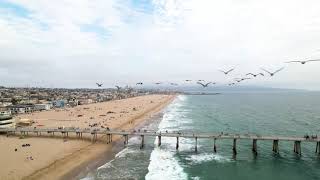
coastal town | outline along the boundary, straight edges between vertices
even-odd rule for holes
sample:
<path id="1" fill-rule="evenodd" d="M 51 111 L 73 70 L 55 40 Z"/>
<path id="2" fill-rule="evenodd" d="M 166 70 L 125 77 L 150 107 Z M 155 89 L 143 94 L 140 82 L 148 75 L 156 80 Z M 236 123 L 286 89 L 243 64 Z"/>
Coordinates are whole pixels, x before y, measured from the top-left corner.
<path id="1" fill-rule="evenodd" d="M 139 126 L 162 111 L 166 106 L 174 100 L 175 96 L 175 92 L 171 91 L 125 87 L 121 88 L 107 89 L 100 88 L 94 89 L 60 89 L 38 88 L 16 88 L 0 87 L 0 130 L 13 129 L 17 130 L 27 128 L 38 130 L 43 130 L 47 128 L 68 129 L 112 129 L 131 130 L 140 128 Z M 50 133 L 42 133 L 42 136 L 37 136 L 33 133 L 28 135 L 23 134 L 11 135 L 6 135 L 6 133 L 0 133 L 0 154 L 0 158 L 4 164 L 0 164 L 1 168 L 0 173 L 2 178 L 7 179 L 71 179 L 89 166 L 98 167 L 92 164 L 102 159 L 101 165 L 115 156 L 112 151 L 115 144 L 108 142 L 104 135 L 97 135 L 98 142 L 91 142 L 91 135 L 83 135 L 83 139 L 78 139 L 72 134 L 67 138 L 62 134 L 56 134 L 53 138 Z M 113 143 L 120 143 L 122 136 L 113 136 Z"/>
<path id="2" fill-rule="evenodd" d="M 103 89 L 67 89 L 37 88 L 7 88 L 2 86 L 0 89 L 0 128 L 12 127 L 19 126 L 27 126 L 33 123 L 33 119 L 25 119 L 17 118 L 21 115 L 28 114 L 36 112 L 47 111 L 54 109 L 61 109 L 72 108 L 80 105 L 84 105 L 115 100 L 119 100 L 134 97 L 157 93 L 158 94 L 162 93 L 166 94 L 170 92 L 151 90 L 139 89 L 135 89 L 128 87 L 113 89 L 115 88 Z"/>

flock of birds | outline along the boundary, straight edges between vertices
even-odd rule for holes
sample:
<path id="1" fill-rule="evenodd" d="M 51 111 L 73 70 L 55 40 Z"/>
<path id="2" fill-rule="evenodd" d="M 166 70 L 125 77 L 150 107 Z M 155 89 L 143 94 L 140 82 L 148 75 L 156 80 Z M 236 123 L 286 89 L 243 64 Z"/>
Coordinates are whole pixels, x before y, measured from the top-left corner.
<path id="1" fill-rule="evenodd" d="M 228 83 L 228 86 L 232 86 L 237 84 L 235 83 L 240 83 L 240 82 L 254 78 L 258 76 L 265 76 L 266 72 L 269 76 L 273 76 L 284 69 L 284 67 L 283 67 L 273 71 L 271 71 L 264 68 L 259 68 L 265 73 L 260 72 L 255 74 L 256 73 L 250 73 L 252 72 L 246 74 L 246 77 L 239 78 L 235 78 L 234 80 L 235 82 Z M 217 83 L 213 82 L 206 82 L 206 81 L 201 79 L 196 81 L 196 84 L 200 85 L 204 88 L 208 87 L 210 84 L 213 85 Z M 290 61 L 284 63 L 299 63 L 303 65 L 310 62 L 314 62 L 319 61 L 320 63 L 320 59 L 311 59 L 313 60 L 308 60 Z M 226 75 L 229 75 L 233 70 L 234 72 L 235 68 L 233 68 L 226 71 L 224 70 L 218 70 L 221 72 Z M 141 86 L 145 84 L 142 82 L 137 82 L 136 85 Z M 95 84 L 99 87 L 101 87 L 104 85 L 101 83 L 97 83 Z M 168 83 L 172 86 L 178 86 L 178 84 L 176 83 Z M 185 82 L 192 82 L 195 80 L 187 79 L 186 78 Z M 162 82 L 156 82 L 155 85 L 158 85 L 163 84 Z M 117 90 L 118 89 L 122 88 L 120 86 L 116 86 Z"/>

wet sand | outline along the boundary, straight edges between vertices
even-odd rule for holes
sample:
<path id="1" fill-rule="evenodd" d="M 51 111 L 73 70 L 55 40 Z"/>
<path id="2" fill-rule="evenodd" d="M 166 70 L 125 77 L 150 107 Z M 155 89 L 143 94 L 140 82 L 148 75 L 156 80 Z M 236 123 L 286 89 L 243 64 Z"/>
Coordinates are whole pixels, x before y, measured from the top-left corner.
<path id="1" fill-rule="evenodd" d="M 78 140 L 71 137 L 67 140 L 57 137 L 53 138 L 49 137 L 32 137 L 31 135 L 23 139 L 19 139 L 19 137 L 10 137 L 0 136 L 0 171 L 1 179 L 71 179 L 87 168 L 89 164 L 97 167 L 99 160 L 110 156 L 114 144 L 106 144 L 104 136 L 99 136 L 99 141 L 93 144 L 87 140 Z M 63 110 L 54 110 L 24 115 L 19 118 L 27 118 L 35 121 L 34 127 L 39 128 L 63 126 L 66 127 L 76 127 L 85 128 L 95 124 L 95 127 L 105 127 L 123 129 L 132 129 L 164 108 L 173 100 L 175 96 L 159 95 L 150 95 L 101 103 L 80 106 Z M 32 146 L 22 147 L 22 144 L 29 144 Z M 114 137 L 114 141 L 118 140 L 122 137 Z M 97 162 L 95 166 L 93 162 Z"/>

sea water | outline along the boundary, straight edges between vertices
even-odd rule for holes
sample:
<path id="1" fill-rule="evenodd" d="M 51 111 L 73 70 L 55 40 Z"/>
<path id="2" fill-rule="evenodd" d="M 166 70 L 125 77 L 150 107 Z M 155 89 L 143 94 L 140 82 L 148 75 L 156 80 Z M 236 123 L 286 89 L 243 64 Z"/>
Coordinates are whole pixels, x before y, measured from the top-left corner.
<path id="1" fill-rule="evenodd" d="M 162 146 L 157 148 L 157 138 L 146 137 L 144 149 L 140 150 L 141 137 L 134 137 L 129 140 L 129 145 L 116 155 L 114 159 L 101 167 L 91 174 L 87 179 L 137 179 L 158 180 L 185 179 L 242 180 L 268 180 L 272 179 L 307 180 L 320 179 L 320 159 L 315 153 L 316 143 L 302 142 L 302 157 L 293 153 L 293 142 L 279 142 L 280 155 L 272 153 L 272 141 L 258 141 L 258 155 L 254 156 L 251 150 L 252 141 L 246 140 L 237 141 L 238 156 L 233 156 L 232 149 L 232 140 L 217 140 L 217 153 L 213 153 L 213 140 L 205 139 L 198 139 L 198 153 L 194 151 L 195 139 L 180 138 L 179 150 L 175 150 L 176 138 L 162 137 Z M 164 111 L 162 117 L 142 129 L 162 131 L 179 131 L 203 133 L 211 132 L 216 133 L 229 133 L 292 136 L 303 136 L 307 134 L 320 134 L 320 93 L 314 92 L 273 92 L 271 93 L 231 93 L 208 96 L 191 96 L 179 95 Z"/>

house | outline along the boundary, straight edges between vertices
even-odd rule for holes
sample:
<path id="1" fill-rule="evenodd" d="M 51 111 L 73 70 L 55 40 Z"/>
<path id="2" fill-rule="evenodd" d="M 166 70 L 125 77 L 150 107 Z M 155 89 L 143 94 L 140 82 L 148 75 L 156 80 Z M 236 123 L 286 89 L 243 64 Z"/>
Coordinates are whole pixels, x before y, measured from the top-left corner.
<path id="1" fill-rule="evenodd" d="M 52 104 L 47 103 L 45 104 L 36 104 L 35 103 L 34 108 L 36 111 L 49 110 L 52 108 Z"/>
<path id="2" fill-rule="evenodd" d="M 12 118 L 11 112 L 9 111 L 0 111 L 0 128 L 6 128 L 14 126 L 14 120 Z"/>
<path id="3" fill-rule="evenodd" d="M 94 102 L 92 99 L 91 99 L 82 98 L 78 100 L 79 104 L 81 105 L 90 104 Z"/>
<path id="4" fill-rule="evenodd" d="M 52 101 L 53 107 L 58 108 L 64 108 L 66 103 L 68 102 L 65 100 L 54 100 L 56 101 Z"/>
<path id="5" fill-rule="evenodd" d="M 12 105 L 7 107 L 11 112 L 13 114 L 18 114 L 31 113 L 35 110 L 34 107 L 34 105 Z"/>

